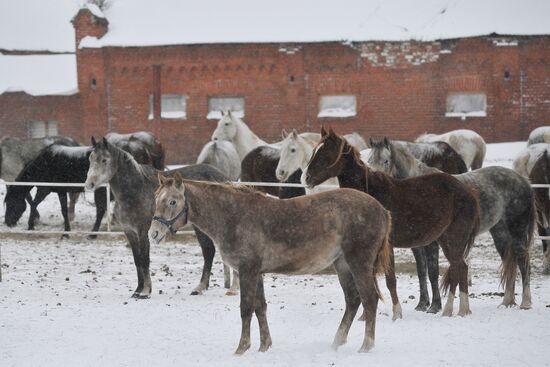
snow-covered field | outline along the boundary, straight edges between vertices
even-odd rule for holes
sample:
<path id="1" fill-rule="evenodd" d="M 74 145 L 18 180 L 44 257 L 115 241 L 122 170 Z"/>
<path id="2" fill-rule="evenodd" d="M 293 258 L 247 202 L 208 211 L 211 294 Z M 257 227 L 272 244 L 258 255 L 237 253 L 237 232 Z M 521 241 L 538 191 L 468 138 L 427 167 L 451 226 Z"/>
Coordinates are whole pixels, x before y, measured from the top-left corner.
<path id="1" fill-rule="evenodd" d="M 541 274 L 541 245 L 536 241 L 532 253 L 532 277 L 533 309 L 527 310 L 497 308 L 501 300 L 498 276 L 500 260 L 488 235 L 479 236 L 471 255 L 472 286 L 470 290 L 472 316 L 447 318 L 414 311 L 418 297 L 418 286 L 410 250 L 397 250 L 398 292 L 403 303 L 404 319 L 391 322 L 391 304 L 383 279 L 379 279 L 386 302 L 379 305 L 376 346 L 370 354 L 356 354 L 362 340 L 364 323 L 356 321 L 352 327 L 347 344 L 335 352 L 329 348 L 343 312 L 343 296 L 335 275 L 283 276 L 270 274 L 265 276 L 268 315 L 274 346 L 266 353 L 258 353 L 259 341 L 257 325 L 253 322 L 252 349 L 241 357 L 232 356 L 240 335 L 239 297 L 224 296 L 222 267 L 218 257 L 214 266 L 210 289 L 203 296 L 189 296 L 190 292 L 199 280 L 202 263 L 200 249 L 192 239 L 182 239 L 151 248 L 153 291 L 152 299 L 136 301 L 129 298 L 137 282 L 131 252 L 123 238 L 91 242 L 77 236 L 64 240 L 31 237 L 17 238 L 1 234 L 3 281 L 0 285 L 0 366 L 116 366 L 120 365 L 139 366 L 203 365 L 214 366 L 299 366 L 414 365 L 433 366 L 437 365 L 538 366 L 550 364 L 547 347 L 550 330 L 550 281 Z M 487 163 L 508 166 L 525 143 L 490 144 Z M 39 207 L 42 217 L 41 229 L 61 229 L 58 200 L 52 195 Z M 89 229 L 95 212 L 89 194 L 77 207 L 77 228 Z M 26 215 L 18 226 L 25 229 Z M 517 295 L 521 297 L 521 287 L 518 282 Z M 0 194 L 1 201 L 5 192 L 2 187 Z M 447 261 L 441 258 L 442 267 Z"/>

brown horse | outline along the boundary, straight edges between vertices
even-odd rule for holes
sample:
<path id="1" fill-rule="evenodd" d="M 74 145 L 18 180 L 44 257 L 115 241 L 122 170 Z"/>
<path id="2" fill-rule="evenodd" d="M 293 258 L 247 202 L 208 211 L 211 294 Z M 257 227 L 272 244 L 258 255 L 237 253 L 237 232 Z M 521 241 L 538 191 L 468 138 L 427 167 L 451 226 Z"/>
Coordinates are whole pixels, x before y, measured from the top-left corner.
<path id="1" fill-rule="evenodd" d="M 438 242 L 450 264 L 449 268 L 443 279 L 443 288 L 451 288 L 443 313 L 444 317 L 452 315 L 455 292 L 458 283 L 460 290 L 460 298 L 459 315 L 464 316 L 470 313 L 468 295 L 467 265 L 465 259 L 479 229 L 479 207 L 476 199 L 469 189 L 449 174 L 438 173 L 409 179 L 397 180 L 386 174 L 372 171 L 361 161 L 359 152 L 331 130 L 327 132 L 322 128 L 322 138 L 304 174 L 307 186 L 315 186 L 332 177 L 338 177 L 341 187 L 354 188 L 368 193 L 378 200 L 387 209 L 391 211 L 394 223 L 391 239 L 392 247 L 407 248 L 424 246 L 434 241 Z M 395 269 L 392 255 L 391 267 L 386 279 L 391 292 L 394 306 L 399 304 L 395 283 Z"/>
<path id="2" fill-rule="evenodd" d="M 550 204 L 549 187 L 544 188 L 534 188 L 538 225 L 538 231 L 540 236 L 550 236 Z M 546 151 L 538 158 L 529 175 L 529 179 L 532 184 L 550 184 L 550 159 Z M 544 255 L 543 264 L 543 273 L 549 275 L 550 275 L 550 246 L 548 240 L 543 240 L 543 251 Z"/>
<path id="3" fill-rule="evenodd" d="M 188 219 L 213 239 L 226 263 L 238 270 L 241 289 L 241 313 L 242 325 L 241 338 L 236 353 L 242 355 L 250 346 L 250 322 L 254 311 L 259 323 L 261 345 L 259 351 L 267 351 L 272 343 L 266 316 L 266 306 L 262 273 L 301 274 L 315 273 L 334 263 L 345 297 L 346 309 L 333 343 L 334 348 L 344 344 L 360 302 L 366 310 L 366 319 L 364 340 L 360 351 L 366 352 L 374 346 L 377 302 L 380 296 L 376 280 L 376 274 L 386 272 L 389 265 L 391 220 L 390 214 L 372 197 L 356 190 L 336 190 L 284 200 L 275 199 L 250 188 L 183 180 L 177 173 L 174 178 L 159 177 L 161 185 L 157 191 L 155 216 L 149 231 L 150 241 L 160 243 L 168 233 L 185 225 Z"/>

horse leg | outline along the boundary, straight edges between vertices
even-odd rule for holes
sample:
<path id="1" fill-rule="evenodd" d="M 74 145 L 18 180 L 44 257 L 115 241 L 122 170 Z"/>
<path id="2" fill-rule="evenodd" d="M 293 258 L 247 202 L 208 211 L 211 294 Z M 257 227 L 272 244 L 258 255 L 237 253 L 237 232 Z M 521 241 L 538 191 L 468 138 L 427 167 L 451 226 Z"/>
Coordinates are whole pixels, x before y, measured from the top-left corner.
<path id="1" fill-rule="evenodd" d="M 145 226 L 147 227 L 139 229 L 139 236 L 138 236 L 140 251 L 140 264 L 143 281 L 143 287 L 141 291 L 138 296 L 139 299 L 147 299 L 151 297 L 152 289 L 152 284 L 150 276 L 150 246 L 148 234 L 148 230 L 150 225 Z"/>
<path id="2" fill-rule="evenodd" d="M 441 301 L 441 297 L 439 287 L 439 244 L 434 241 L 429 245 L 424 247 L 425 254 L 426 254 L 428 273 L 432 290 L 432 302 L 430 308 L 426 311 L 429 313 L 437 313 L 442 309 Z"/>
<path id="3" fill-rule="evenodd" d="M 70 221 L 74 221 L 75 217 L 75 210 L 76 204 L 79 198 L 80 194 L 80 192 L 72 192 L 70 193 L 69 194 L 69 219 Z"/>
<path id="4" fill-rule="evenodd" d="M 33 225 L 36 221 L 36 220 L 40 218 L 40 214 L 39 213 L 33 205 L 33 200 L 31 195 L 29 191 L 26 196 L 25 198 L 29 205 L 30 209 L 30 215 L 34 217 L 33 221 Z"/>
<path id="5" fill-rule="evenodd" d="M 428 291 L 427 286 L 427 261 L 426 254 L 423 247 L 416 248 L 411 248 L 416 262 L 416 266 L 420 289 L 420 296 L 418 304 L 415 309 L 417 311 L 426 311 L 430 303 Z"/>
<path id="6" fill-rule="evenodd" d="M 550 241 L 546 240 L 542 240 L 543 252 L 543 274 L 548 275 L 550 275 L 550 247 L 549 245 Z M 538 230 L 539 236 L 543 236 L 545 237 L 550 235 L 550 228 L 547 228 L 540 224 L 538 224 Z"/>
<path id="7" fill-rule="evenodd" d="M 240 309 L 242 325 L 241 335 L 238 347 L 235 352 L 235 354 L 242 354 L 248 350 L 251 344 L 250 339 L 250 327 L 252 315 L 255 309 L 256 294 L 260 275 L 260 264 L 248 263 L 240 266 L 239 269 L 239 274 L 241 289 Z"/>
<path id="8" fill-rule="evenodd" d="M 516 306 L 515 295 L 515 281 L 517 270 L 515 262 L 512 263 L 508 257 L 512 255 L 512 242 L 513 240 L 504 221 L 500 221 L 494 226 L 490 230 L 495 246 L 501 258 L 502 264 L 503 274 L 508 273 L 510 275 L 506 277 L 503 275 L 501 281 L 505 288 L 503 300 L 500 306 L 509 307 Z"/>
<path id="9" fill-rule="evenodd" d="M 469 295 L 468 288 L 469 284 L 468 271 L 468 265 L 464 259 L 458 263 L 459 271 L 458 269 L 459 275 L 459 295 L 460 299 L 459 310 L 458 315 L 463 317 L 471 314 L 469 303 Z"/>
<path id="10" fill-rule="evenodd" d="M 391 297 L 392 301 L 392 311 L 393 313 L 392 320 L 402 319 L 402 308 L 398 296 L 396 289 L 395 261 L 394 258 L 394 250 L 392 246 L 390 257 L 390 268 L 386 274 L 385 278 L 387 287 L 390 292 Z M 366 314 L 367 310 L 364 310 L 364 314 Z"/>
<path id="11" fill-rule="evenodd" d="M 346 343 L 348 334 L 354 318 L 361 302 L 352 274 L 348 265 L 343 256 L 335 261 L 334 265 L 338 275 L 338 279 L 344 293 L 346 308 L 344 314 L 337 331 L 332 344 L 332 348 L 336 350 L 340 346 Z"/>
<path id="12" fill-rule="evenodd" d="M 99 229 L 103 218 L 106 212 L 106 208 L 107 203 L 106 198 L 106 188 L 101 188 L 94 191 L 94 200 L 96 208 L 96 220 L 92 229 L 92 232 L 97 232 Z M 90 240 L 96 239 L 97 235 L 91 234 L 86 237 Z"/>
<path id="13" fill-rule="evenodd" d="M 58 196 L 61 207 L 61 210 L 64 221 L 64 231 L 66 232 L 70 232 L 70 224 L 68 215 L 67 196 L 67 192 L 58 192 Z M 61 236 L 63 238 L 69 238 L 69 235 L 66 233 Z"/>
<path id="14" fill-rule="evenodd" d="M 375 339 L 376 314 L 379 296 L 377 289 L 375 274 L 373 270 L 374 268 L 375 256 L 371 259 L 365 256 L 370 252 L 364 251 L 344 252 L 345 259 L 349 265 L 357 291 L 358 292 L 364 309 L 365 317 L 365 332 L 363 342 L 359 352 L 368 352 L 374 347 Z"/>
<path id="15" fill-rule="evenodd" d="M 263 276 L 259 274 L 256 293 L 255 306 L 255 313 L 258 320 L 259 327 L 260 333 L 260 340 L 261 342 L 259 350 L 261 352 L 266 352 L 272 345 L 272 340 L 270 334 L 269 328 L 266 315 L 267 308 L 267 304 L 265 298 Z"/>
<path id="16" fill-rule="evenodd" d="M 50 192 L 46 187 L 38 187 L 36 192 L 35 197 L 30 203 L 30 213 L 28 223 L 28 230 L 34 230 L 35 222 L 36 219 L 39 218 L 39 214 L 37 210 L 38 205 L 45 199 Z"/>
<path id="17" fill-rule="evenodd" d="M 443 279 L 443 287 L 449 287 L 447 301 L 443 310 L 442 316 L 452 316 L 453 311 L 456 288 L 458 284 L 459 276 L 458 265 L 451 253 L 449 246 L 445 241 L 439 241 L 439 245 L 440 245 L 444 253 L 450 264 L 448 269 Z"/>
<path id="18" fill-rule="evenodd" d="M 530 252 L 526 251 L 518 257 L 517 261 L 520 271 L 522 278 L 522 286 L 523 290 L 522 295 L 522 301 L 520 305 L 520 309 L 530 309 L 532 306 L 530 286 L 530 258 L 529 253 Z"/>
<path id="19" fill-rule="evenodd" d="M 233 278 L 232 283 L 230 288 L 226 293 L 226 295 L 230 296 L 237 295 L 239 291 L 240 285 L 239 280 L 239 276 L 237 271 L 235 270 L 233 270 Z"/>
<path id="20" fill-rule="evenodd" d="M 139 242 L 139 238 L 135 232 L 131 230 L 126 230 L 125 233 L 130 245 L 134 259 L 134 263 L 136 267 L 136 270 L 138 278 L 138 283 L 137 287 L 132 295 L 132 298 L 138 298 L 142 291 L 144 287 L 144 276 L 142 271 L 141 260 L 141 250 Z"/>
<path id="21" fill-rule="evenodd" d="M 231 285 L 231 268 L 224 263 L 223 265 L 224 283 L 224 288 L 228 289 Z"/>
<path id="22" fill-rule="evenodd" d="M 215 253 L 215 247 L 211 239 L 205 234 L 197 228 L 198 227 L 193 226 L 197 237 L 197 239 L 201 248 L 204 261 L 202 273 L 199 285 L 191 292 L 191 295 L 199 295 L 209 288 L 209 282 L 212 266 L 213 261 Z"/>

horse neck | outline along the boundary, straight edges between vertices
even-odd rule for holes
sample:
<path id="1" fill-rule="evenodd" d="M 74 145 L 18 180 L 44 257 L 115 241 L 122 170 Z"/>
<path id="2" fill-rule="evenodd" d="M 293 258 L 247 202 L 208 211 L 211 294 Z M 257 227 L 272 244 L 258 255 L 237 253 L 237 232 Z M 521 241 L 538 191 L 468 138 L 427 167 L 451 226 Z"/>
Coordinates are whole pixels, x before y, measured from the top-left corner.
<path id="1" fill-rule="evenodd" d="M 245 202 L 246 198 L 250 198 L 252 194 L 241 194 L 228 187 L 222 185 L 199 183 L 201 182 L 186 182 L 185 184 L 189 205 L 189 220 L 221 246 L 223 243 L 224 234 L 229 230 L 235 226 L 231 223 L 227 223 L 233 218 L 238 219 L 240 214 L 246 212 L 248 208 Z"/>
<path id="2" fill-rule="evenodd" d="M 315 146 L 316 146 L 316 143 L 311 142 L 303 138 L 302 137 L 303 144 L 302 144 L 304 151 L 303 160 L 300 167 L 303 172 L 306 168 L 313 155 Z"/>
<path id="3" fill-rule="evenodd" d="M 344 161 L 344 167 L 337 177 L 341 188 L 351 188 L 356 189 L 362 191 L 366 191 L 366 168 L 358 163 L 356 159 L 353 155 L 353 151 L 348 152 L 350 153 L 345 153 L 341 156 Z M 349 147 L 345 146 L 344 149 L 349 149 Z"/>
<path id="4" fill-rule="evenodd" d="M 266 142 L 261 139 L 255 134 L 250 129 L 244 122 L 236 119 L 237 132 L 234 141 L 235 146 L 240 156 L 241 160 L 252 150 L 259 146 L 268 145 Z"/>
<path id="5" fill-rule="evenodd" d="M 142 185 L 137 185 L 137 183 L 143 183 L 148 179 L 144 173 L 140 165 L 132 159 L 130 159 L 122 150 L 116 152 L 117 169 L 109 183 L 112 191 L 116 199 L 120 200 L 122 197 L 135 196 L 139 195 L 142 191 Z M 137 190 L 132 190 L 132 188 L 137 188 Z"/>
<path id="6" fill-rule="evenodd" d="M 438 172 L 438 170 L 429 167 L 419 160 L 417 159 L 409 152 L 407 150 L 400 147 L 393 147 L 394 159 L 394 169 L 392 169 L 392 177 L 400 179 L 411 177 L 415 177 L 430 173 Z"/>

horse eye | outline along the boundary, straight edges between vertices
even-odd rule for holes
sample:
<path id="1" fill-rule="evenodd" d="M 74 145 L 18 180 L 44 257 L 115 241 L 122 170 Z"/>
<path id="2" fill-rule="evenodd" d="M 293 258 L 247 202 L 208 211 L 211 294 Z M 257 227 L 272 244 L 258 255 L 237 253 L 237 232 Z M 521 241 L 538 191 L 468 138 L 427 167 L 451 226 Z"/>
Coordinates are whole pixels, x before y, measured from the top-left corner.
<path id="1" fill-rule="evenodd" d="M 296 151 L 297 150 L 293 148 L 289 151 L 292 153 L 295 153 Z"/>
<path id="2" fill-rule="evenodd" d="M 225 123 L 225 126 L 229 126 L 229 123 Z"/>
<path id="3" fill-rule="evenodd" d="M 172 206 L 176 205 L 176 201 L 175 200 L 171 200 L 173 201 L 170 201 L 170 205 Z"/>
<path id="4" fill-rule="evenodd" d="M 102 161 L 102 163 L 106 163 L 107 161 L 108 160 L 104 158 Z"/>

